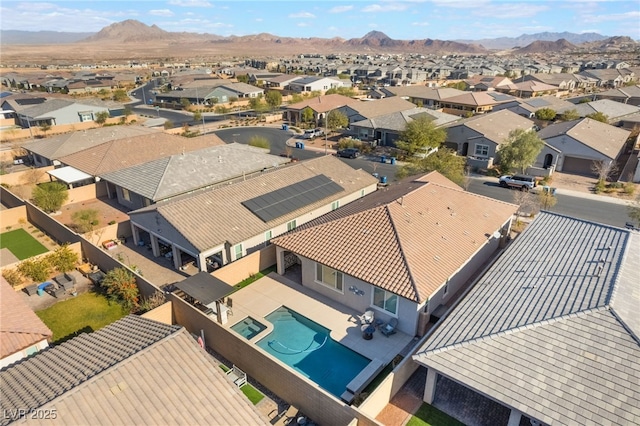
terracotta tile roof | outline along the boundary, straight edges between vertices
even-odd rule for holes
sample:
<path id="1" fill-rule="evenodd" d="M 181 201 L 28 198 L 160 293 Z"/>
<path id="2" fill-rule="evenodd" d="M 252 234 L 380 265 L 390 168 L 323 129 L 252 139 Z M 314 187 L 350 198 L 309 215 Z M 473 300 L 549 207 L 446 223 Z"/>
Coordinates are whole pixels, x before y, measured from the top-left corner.
<path id="1" fill-rule="evenodd" d="M 36 343 L 51 337 L 52 333 L 48 328 L 32 310 L 24 302 L 21 297 L 9 284 L 4 277 L 0 277 L 0 358 L 3 358 L 34 345 Z"/>
<path id="2" fill-rule="evenodd" d="M 60 158 L 59 161 L 91 175 L 95 176 L 137 165 L 160 158 L 166 157 L 183 152 L 187 152 L 212 146 L 225 144 L 218 136 L 212 134 L 194 138 L 190 138 L 164 133 L 157 133 L 122 139 L 113 140 Z"/>
<path id="3" fill-rule="evenodd" d="M 343 106 L 357 103 L 360 101 L 338 94 L 332 94 L 330 95 L 325 95 L 309 99 L 293 104 L 287 106 L 286 108 L 292 110 L 302 110 L 307 107 L 312 109 L 317 112 L 327 112 L 333 109 Z"/>
<path id="4" fill-rule="evenodd" d="M 436 183 L 447 179 L 435 172 L 423 178 L 430 181 L 399 198 L 382 205 L 319 225 L 298 230 L 272 240 L 276 245 L 414 301 L 421 302 L 427 299 L 440 287 L 486 243 L 487 237 L 501 228 L 517 210 L 517 206 L 466 192 L 451 182 Z"/>

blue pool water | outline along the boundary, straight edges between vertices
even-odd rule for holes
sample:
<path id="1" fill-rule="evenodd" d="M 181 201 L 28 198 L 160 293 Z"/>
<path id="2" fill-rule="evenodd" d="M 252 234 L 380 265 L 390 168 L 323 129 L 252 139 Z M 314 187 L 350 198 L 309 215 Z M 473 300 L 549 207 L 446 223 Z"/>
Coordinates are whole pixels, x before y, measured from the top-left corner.
<path id="1" fill-rule="evenodd" d="M 249 340 L 251 339 L 264 330 L 266 326 L 251 317 L 246 317 L 241 321 L 231 327 L 231 329 L 235 331 Z"/>
<path id="2" fill-rule="evenodd" d="M 369 364 L 370 360 L 342 345 L 329 337 L 329 330 L 294 311 L 283 306 L 264 318 L 274 324 L 274 331 L 258 341 L 257 345 L 334 395 L 340 397 L 345 390 L 348 383 Z"/>

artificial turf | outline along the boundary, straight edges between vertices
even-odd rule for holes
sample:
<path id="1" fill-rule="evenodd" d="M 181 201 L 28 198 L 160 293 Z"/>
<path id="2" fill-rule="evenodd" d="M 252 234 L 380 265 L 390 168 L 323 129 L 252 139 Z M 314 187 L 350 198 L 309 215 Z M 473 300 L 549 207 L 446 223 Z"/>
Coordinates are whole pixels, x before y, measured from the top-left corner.
<path id="1" fill-rule="evenodd" d="M 464 426 L 464 424 L 446 414 L 432 406 L 424 402 L 422 405 L 407 423 L 407 426 Z"/>
<path id="2" fill-rule="evenodd" d="M 89 292 L 67 300 L 59 302 L 49 308 L 35 312 L 53 333 L 52 342 L 61 343 L 83 332 L 92 332 L 112 323 L 128 314 L 119 303 L 109 300 L 103 295 Z"/>
<path id="3" fill-rule="evenodd" d="M 14 254 L 19 260 L 23 260 L 39 254 L 45 253 L 49 250 L 39 242 L 26 231 L 21 228 L 0 234 L 0 248 L 6 248 Z"/>

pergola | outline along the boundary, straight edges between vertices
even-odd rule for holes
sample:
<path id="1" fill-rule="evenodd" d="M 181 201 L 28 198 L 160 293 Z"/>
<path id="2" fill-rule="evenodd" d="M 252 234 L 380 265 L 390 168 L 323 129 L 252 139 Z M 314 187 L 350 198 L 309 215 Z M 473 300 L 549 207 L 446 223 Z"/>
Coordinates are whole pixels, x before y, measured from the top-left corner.
<path id="1" fill-rule="evenodd" d="M 47 172 L 50 176 L 61 182 L 65 183 L 70 189 L 76 186 L 81 186 L 92 182 L 94 177 L 70 166 L 66 166 L 64 167 L 58 168 Z"/>

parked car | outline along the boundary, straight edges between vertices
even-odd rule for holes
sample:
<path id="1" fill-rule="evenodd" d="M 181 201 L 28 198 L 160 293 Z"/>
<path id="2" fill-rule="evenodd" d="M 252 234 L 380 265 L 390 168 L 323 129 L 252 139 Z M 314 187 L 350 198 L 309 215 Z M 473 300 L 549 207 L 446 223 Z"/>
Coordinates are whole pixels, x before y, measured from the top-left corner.
<path id="1" fill-rule="evenodd" d="M 304 132 L 301 136 L 302 139 L 313 139 L 315 136 L 316 138 L 315 129 L 308 129 L 304 131 Z"/>
<path id="2" fill-rule="evenodd" d="M 347 148 L 337 151 L 337 156 L 339 157 L 352 158 L 356 158 L 360 155 L 360 151 L 358 149 L 352 148 Z"/>
<path id="3" fill-rule="evenodd" d="M 534 176 L 526 175 L 506 175 L 499 178 L 499 185 L 506 188 L 512 188 L 519 189 L 523 191 L 527 191 L 537 186 L 537 181 Z"/>

